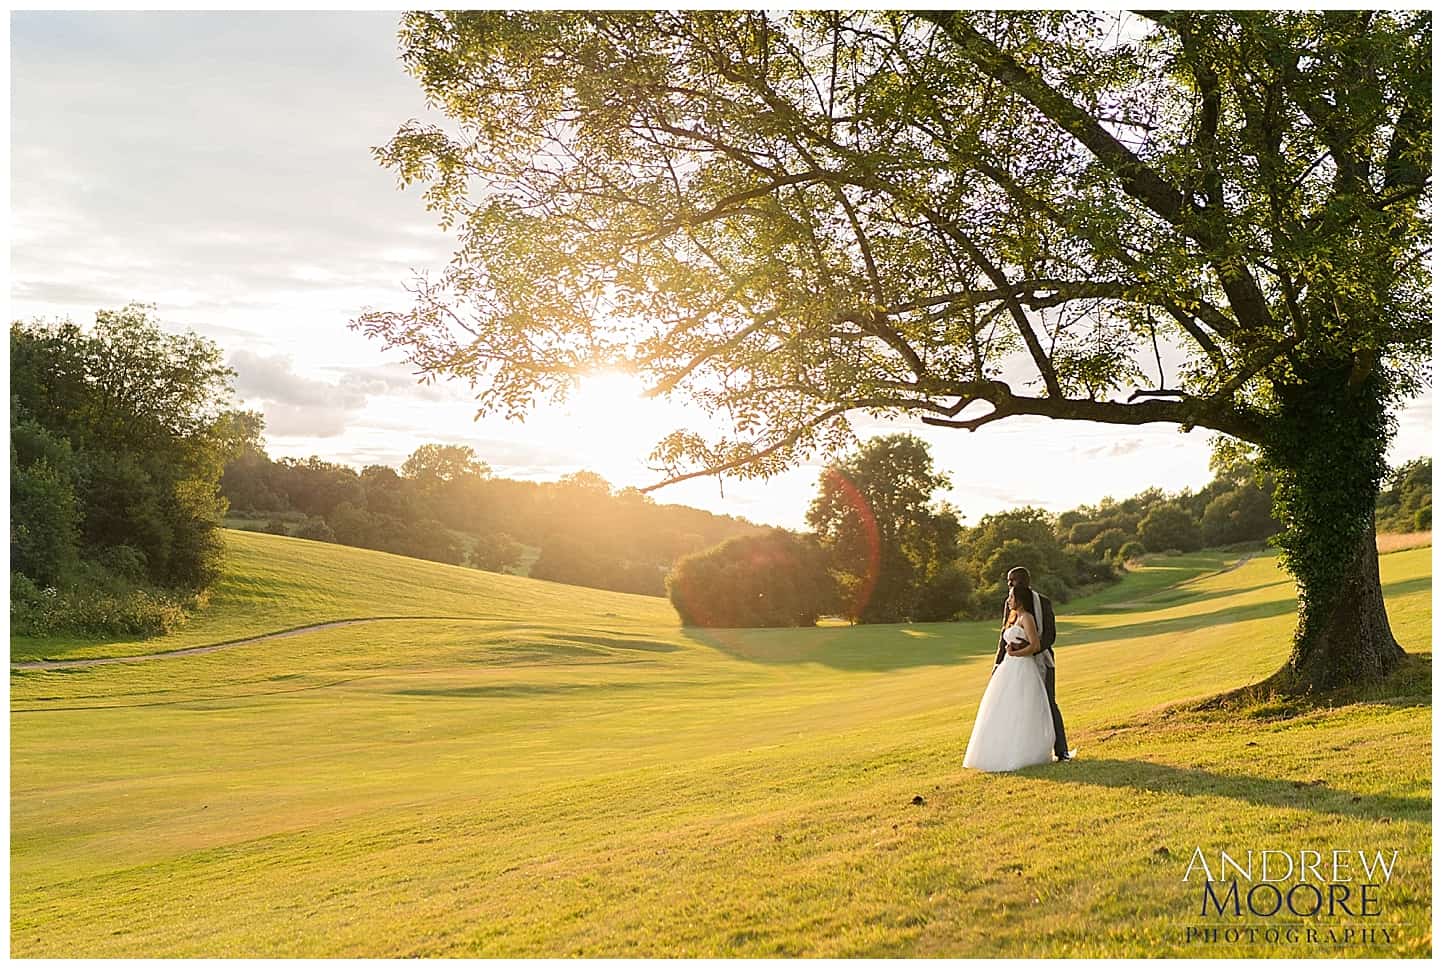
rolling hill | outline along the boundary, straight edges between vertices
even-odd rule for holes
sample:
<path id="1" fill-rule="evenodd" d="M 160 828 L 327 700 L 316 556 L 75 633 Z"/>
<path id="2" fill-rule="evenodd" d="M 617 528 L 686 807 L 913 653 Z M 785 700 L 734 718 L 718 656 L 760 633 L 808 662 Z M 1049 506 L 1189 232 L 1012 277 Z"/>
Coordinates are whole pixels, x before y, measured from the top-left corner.
<path id="1" fill-rule="evenodd" d="M 11 662 L 123 656 L 213 645 L 339 620 L 365 620 L 183 656 L 11 673 L 11 956 L 598 956 L 1429 955 L 1431 951 L 1430 547 L 1383 555 L 1382 574 L 1395 632 L 1412 657 L 1387 688 L 1307 709 L 1274 700 L 1214 711 L 1195 702 L 1264 677 L 1284 661 L 1295 610 L 1292 585 L 1269 554 L 1242 561 L 1216 553 L 1156 558 L 1104 593 L 1059 607 L 1058 696 L 1079 761 L 987 776 L 960 766 L 996 642 L 993 625 L 969 623 L 773 630 L 685 630 L 666 601 L 475 571 L 285 537 L 229 532 L 229 568 L 207 611 L 175 635 L 145 642 L 15 641 Z M 1332 846 L 1400 852 L 1376 925 L 1391 938 L 1310 948 L 1281 941 L 1200 946 L 1183 933 L 1196 920 L 1196 886 L 1182 881 L 1191 852 Z"/>

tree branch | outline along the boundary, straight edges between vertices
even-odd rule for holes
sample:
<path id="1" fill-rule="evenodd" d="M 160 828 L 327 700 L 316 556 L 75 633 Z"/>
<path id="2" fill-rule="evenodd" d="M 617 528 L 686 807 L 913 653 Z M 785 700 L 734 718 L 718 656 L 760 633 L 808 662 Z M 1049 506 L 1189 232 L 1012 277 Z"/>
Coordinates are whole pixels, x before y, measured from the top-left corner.
<path id="1" fill-rule="evenodd" d="M 920 16 L 937 25 L 983 73 L 1004 84 L 1082 144 L 1118 179 L 1124 192 L 1207 250 L 1232 306 L 1239 318 L 1252 320 L 1260 326 L 1274 323 L 1262 291 L 1249 271 L 1228 254 L 1225 234 L 1219 237 L 1179 191 L 1123 145 L 1097 121 L 970 26 L 956 11 L 921 11 Z"/>

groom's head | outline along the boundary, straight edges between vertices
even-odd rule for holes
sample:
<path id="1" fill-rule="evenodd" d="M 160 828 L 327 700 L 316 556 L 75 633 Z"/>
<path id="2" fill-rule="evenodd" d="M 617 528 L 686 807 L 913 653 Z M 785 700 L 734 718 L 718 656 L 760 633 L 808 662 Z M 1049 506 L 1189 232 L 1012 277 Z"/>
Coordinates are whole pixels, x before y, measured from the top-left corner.
<path id="1" fill-rule="evenodd" d="M 1007 574 L 1007 583 L 1010 588 L 1030 589 L 1030 575 L 1028 570 L 1024 567 L 1014 567 Z"/>

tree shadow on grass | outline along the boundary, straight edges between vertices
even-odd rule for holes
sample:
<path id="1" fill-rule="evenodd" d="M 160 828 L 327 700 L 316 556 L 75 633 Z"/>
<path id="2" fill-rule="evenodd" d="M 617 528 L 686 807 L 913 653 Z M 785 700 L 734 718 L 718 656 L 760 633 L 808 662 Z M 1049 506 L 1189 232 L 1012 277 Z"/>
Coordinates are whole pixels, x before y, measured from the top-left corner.
<path id="1" fill-rule="evenodd" d="M 889 624 L 803 628 L 752 628 L 682 627 L 682 635 L 694 643 L 746 661 L 773 665 L 815 663 L 843 670 L 875 672 L 931 665 L 958 665 L 995 654 L 1001 622 L 986 620 L 969 622 Z M 1110 642 L 1150 636 L 1171 636 L 1210 627 L 1295 613 L 1296 601 L 1289 595 L 1279 599 L 1191 615 L 1093 629 L 1067 619 L 1064 606 L 1059 605 L 1057 651 L 1063 653 L 1068 646 Z M 1383 584 L 1384 594 L 1389 598 L 1431 589 L 1430 576 Z M 1098 611 L 1086 615 L 1106 615 Z"/>
<path id="2" fill-rule="evenodd" d="M 1179 634 L 1233 623 L 1272 618 L 1297 611 L 1295 599 L 1269 601 L 1164 619 L 1151 618 L 1140 622 L 1098 627 L 1075 626 L 1058 616 L 1058 644 L 1082 644 L 1158 636 L 1174 636 Z"/>
<path id="3" fill-rule="evenodd" d="M 589 683 L 563 683 L 549 684 L 537 683 L 466 685 L 403 688 L 386 691 L 390 696 L 473 698 L 507 698 L 617 693 L 627 692 L 646 693 L 658 692 L 663 689 L 704 687 L 710 684 L 704 680 L 673 680 L 664 682 L 646 681 L 642 682 L 616 681 Z"/>
<path id="4" fill-rule="evenodd" d="M 998 624 L 983 622 L 960 623 L 927 623 L 836 626 L 796 629 L 724 628 L 683 627 L 682 634 L 694 642 L 740 660 L 771 665 L 815 663 L 836 669 L 863 672 L 877 672 L 931 665 L 954 665 L 993 655 L 997 647 Z"/>
<path id="5" fill-rule="evenodd" d="M 1104 615 L 1119 615 L 1131 612 L 1146 612 L 1198 603 L 1216 599 L 1246 595 L 1266 588 L 1279 588 L 1291 584 L 1290 578 L 1284 576 L 1276 580 L 1243 587 L 1223 588 L 1212 590 L 1187 590 L 1185 586 L 1167 587 L 1154 593 L 1140 595 L 1133 599 L 1097 604 L 1095 612 Z"/>
<path id="6" fill-rule="evenodd" d="M 1170 636 L 1228 623 L 1270 618 L 1296 612 L 1295 598 L 1279 599 L 1165 619 L 1152 619 L 1141 622 L 1093 628 L 1074 625 L 1058 615 L 1058 644 L 1080 644 L 1164 635 Z M 1419 592 L 1430 591 L 1432 583 L 1429 575 L 1382 584 L 1384 598 L 1392 599 Z M 1188 603 L 1180 599 L 1176 602 L 1159 603 L 1152 608 L 1171 608 Z"/>
<path id="7" fill-rule="evenodd" d="M 545 637 L 553 642 L 564 643 L 583 643 L 615 649 L 660 652 L 672 652 L 680 650 L 682 647 L 663 641 L 577 635 L 573 634 L 552 634 Z"/>
<path id="8" fill-rule="evenodd" d="M 1431 797 L 1365 794 L 1334 788 L 1321 779 L 1305 781 L 1270 778 L 1241 774 L 1222 774 L 1196 768 L 1186 768 L 1133 760 L 1105 759 L 1079 759 L 1070 763 L 1030 768 L 1018 773 L 1051 781 L 1197 797 L 1208 796 L 1234 799 L 1262 807 L 1285 808 L 1373 820 L 1386 819 L 1431 822 Z"/>

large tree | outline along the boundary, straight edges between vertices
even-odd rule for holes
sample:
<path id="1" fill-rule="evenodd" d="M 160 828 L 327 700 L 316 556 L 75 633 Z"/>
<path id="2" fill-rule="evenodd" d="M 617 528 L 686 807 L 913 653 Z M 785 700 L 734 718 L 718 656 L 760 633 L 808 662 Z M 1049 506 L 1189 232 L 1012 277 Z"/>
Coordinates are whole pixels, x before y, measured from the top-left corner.
<path id="1" fill-rule="evenodd" d="M 440 278 L 418 278 L 411 309 L 363 313 L 355 325 L 408 353 L 423 371 L 472 381 L 481 409 L 518 415 L 598 363 L 635 367 L 656 394 L 684 393 L 735 425 L 719 440 L 679 428 L 652 454 L 668 483 L 701 474 L 767 475 L 850 442 L 850 413 L 919 413 L 923 422 L 971 430 L 1017 415 L 1128 425 L 1156 422 L 1206 428 L 1258 450 L 1276 478 L 1282 559 L 1299 583 L 1299 626 L 1281 681 L 1301 691 L 1385 675 L 1403 655 L 1387 624 L 1373 539 L 1373 508 L 1398 402 L 1418 389 L 1429 357 L 1430 14 L 1416 11 L 1171 12 L 1140 16 L 1075 12 L 480 12 L 409 13 L 401 23 L 401 57 L 448 124 L 406 123 L 376 155 L 460 233 L 457 256 Z"/>
<path id="2" fill-rule="evenodd" d="M 916 617 L 923 591 L 946 566 L 958 558 L 959 521 L 954 511 L 944 504 L 934 508 L 934 493 L 950 485 L 947 475 L 937 472 L 925 441 L 911 434 L 893 434 L 869 439 L 854 453 L 828 467 L 820 478 L 817 494 L 807 511 L 807 521 L 828 553 L 839 582 L 851 597 L 841 605 L 849 618 L 870 622 L 902 622 Z M 955 602 L 950 611 L 955 613 L 967 603 Z"/>
<path id="3" fill-rule="evenodd" d="M 260 415 L 232 409 L 232 374 L 216 344 L 194 333 L 176 334 L 162 329 L 148 304 L 132 303 L 119 310 L 100 310 L 88 331 L 71 321 L 13 321 L 10 333 L 12 488 L 18 490 L 12 516 L 12 567 L 44 583 L 64 584 L 64 578 L 83 585 L 83 575 L 65 576 L 59 562 L 81 559 L 166 588 L 202 588 L 218 578 L 222 552 L 219 525 L 227 504 L 218 491 L 226 460 L 254 445 L 261 428 Z"/>

